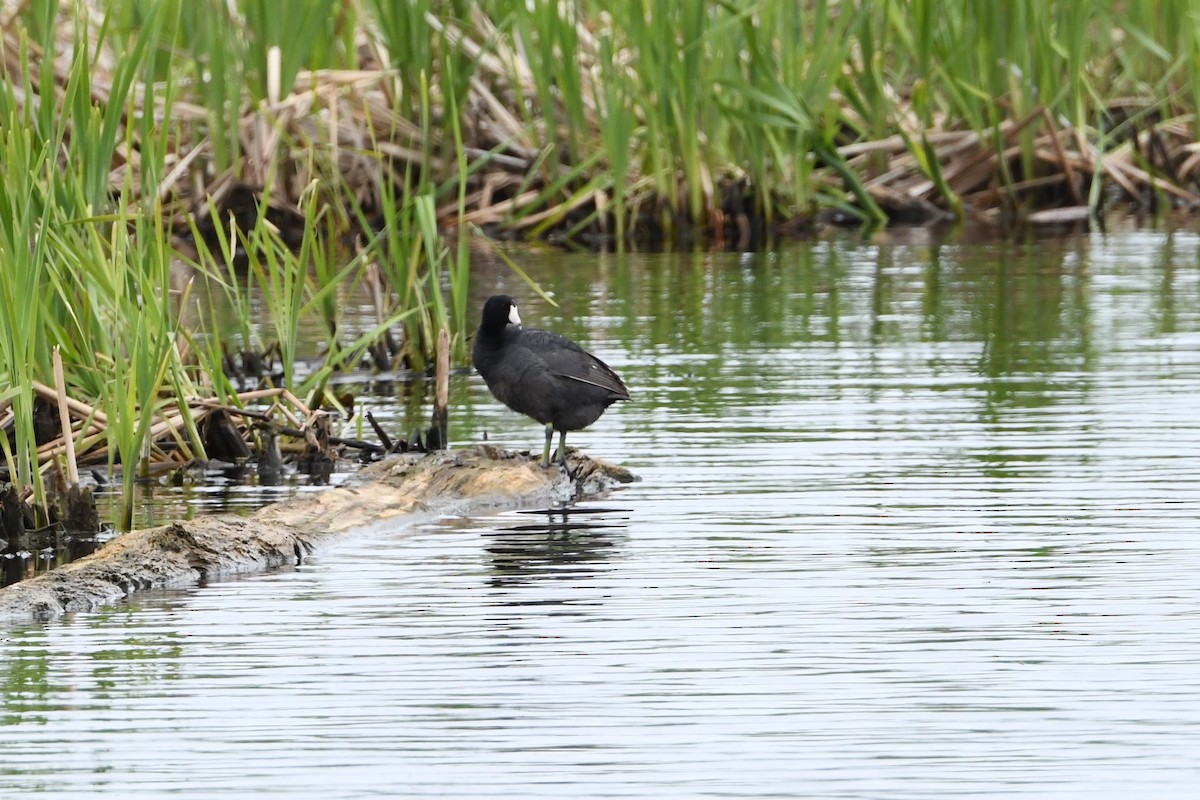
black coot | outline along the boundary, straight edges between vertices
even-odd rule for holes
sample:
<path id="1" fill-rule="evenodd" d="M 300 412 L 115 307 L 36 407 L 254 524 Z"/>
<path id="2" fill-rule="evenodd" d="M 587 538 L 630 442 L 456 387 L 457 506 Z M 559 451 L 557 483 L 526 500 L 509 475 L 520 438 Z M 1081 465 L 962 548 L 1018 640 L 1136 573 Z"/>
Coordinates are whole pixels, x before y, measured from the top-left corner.
<path id="1" fill-rule="evenodd" d="M 596 421 L 612 403 L 631 399 L 628 390 L 619 376 L 607 365 L 565 337 L 546 330 L 522 328 L 516 302 L 509 296 L 492 296 L 485 304 L 472 351 L 473 364 L 497 399 L 513 410 L 526 415 L 545 425 L 545 444 L 541 466 L 549 467 L 553 431 L 560 431 L 557 461 L 566 466 L 565 436 L 567 431 L 581 430 Z"/>

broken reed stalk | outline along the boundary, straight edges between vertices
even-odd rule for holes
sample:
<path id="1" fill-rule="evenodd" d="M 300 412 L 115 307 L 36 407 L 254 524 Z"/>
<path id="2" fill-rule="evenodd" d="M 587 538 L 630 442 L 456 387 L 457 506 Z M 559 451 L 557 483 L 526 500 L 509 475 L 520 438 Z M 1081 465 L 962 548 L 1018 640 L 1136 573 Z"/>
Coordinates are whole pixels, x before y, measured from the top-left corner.
<path id="1" fill-rule="evenodd" d="M 52 352 L 53 370 L 56 387 L 56 397 L 66 458 L 68 483 L 70 488 L 79 488 L 78 470 L 72 432 L 72 423 L 67 401 L 63 363 L 60 347 L 55 345 Z"/>
<path id="2" fill-rule="evenodd" d="M 103 412 L 75 399 L 66 397 L 67 408 L 78 417 L 92 417 L 97 424 L 103 426 L 108 424 L 107 416 Z M 52 388 L 34 379 L 31 386 L 36 394 L 49 402 L 57 402 L 57 392 Z"/>
<path id="3" fill-rule="evenodd" d="M 294 406 L 307 417 L 311 418 L 314 412 L 309 407 L 286 388 L 280 388 L 280 395 L 286 400 Z"/>
<path id="4" fill-rule="evenodd" d="M 375 418 L 372 412 L 368 410 L 365 415 L 368 422 L 376 435 L 379 439 L 383 447 L 386 452 L 392 452 L 394 445 L 389 437 Z"/>
<path id="5" fill-rule="evenodd" d="M 1054 151 L 1056 160 L 1066 180 L 1067 188 L 1071 195 L 1076 206 L 1086 205 L 1072 165 L 1062 145 L 1060 133 L 1055 124 L 1050 110 L 1043 105 L 1041 108 L 1043 120 L 1050 133 L 1049 139 Z"/>
<path id="6" fill-rule="evenodd" d="M 343 446 L 354 449 L 378 453 L 388 452 L 388 448 L 379 443 L 371 442 L 358 439 L 327 435 L 328 444 Z M 274 433 L 280 434 L 309 442 L 309 437 L 313 437 L 310 443 L 317 444 L 317 434 L 312 430 L 313 426 L 309 426 L 308 430 L 302 430 L 284 426 L 275 426 L 269 429 Z"/>
<path id="7" fill-rule="evenodd" d="M 429 449 L 446 449 L 448 445 L 448 411 L 450 356 L 450 337 L 448 329 L 443 326 L 439 331 L 437 342 L 435 376 L 435 394 L 430 435 Z"/>

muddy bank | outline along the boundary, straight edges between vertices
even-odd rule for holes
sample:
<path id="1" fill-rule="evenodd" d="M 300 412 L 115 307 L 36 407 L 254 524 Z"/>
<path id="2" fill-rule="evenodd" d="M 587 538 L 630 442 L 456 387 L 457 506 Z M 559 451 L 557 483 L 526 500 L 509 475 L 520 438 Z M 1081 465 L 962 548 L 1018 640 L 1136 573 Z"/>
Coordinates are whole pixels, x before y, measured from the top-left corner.
<path id="1" fill-rule="evenodd" d="M 249 516 L 215 515 L 122 534 L 95 554 L 38 577 L 0 590 L 0 624 L 54 619 L 67 612 L 91 610 L 140 590 L 185 586 L 226 575 L 258 571 L 299 562 L 321 542 L 346 531 L 404 515 L 418 521 L 423 515 L 483 507 L 559 501 L 596 494 L 633 478 L 625 469 L 574 454 L 569 477 L 561 468 L 540 469 L 535 458 L 482 445 L 472 450 L 398 456 L 363 469 L 351 483 L 313 495 L 270 505 Z"/>

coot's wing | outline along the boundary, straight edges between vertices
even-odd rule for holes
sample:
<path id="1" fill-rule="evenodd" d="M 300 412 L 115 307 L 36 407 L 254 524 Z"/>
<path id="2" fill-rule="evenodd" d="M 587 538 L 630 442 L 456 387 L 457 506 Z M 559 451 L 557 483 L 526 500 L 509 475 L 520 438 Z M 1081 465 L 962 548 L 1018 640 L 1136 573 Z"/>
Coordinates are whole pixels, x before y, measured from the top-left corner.
<path id="1" fill-rule="evenodd" d="M 526 346 L 544 362 L 548 371 L 553 375 L 597 387 L 611 393 L 618 399 L 628 400 L 630 396 L 627 388 L 619 376 L 605 363 L 589 353 L 572 341 L 558 334 L 549 331 L 525 328 L 521 333 L 521 343 Z"/>
<path id="2" fill-rule="evenodd" d="M 592 365 L 591 370 L 588 375 L 583 375 L 564 373 L 558 373 L 561 377 L 598 387 L 610 392 L 619 399 L 629 400 L 630 396 L 628 390 L 624 385 L 619 376 L 604 364 L 598 361 Z"/>

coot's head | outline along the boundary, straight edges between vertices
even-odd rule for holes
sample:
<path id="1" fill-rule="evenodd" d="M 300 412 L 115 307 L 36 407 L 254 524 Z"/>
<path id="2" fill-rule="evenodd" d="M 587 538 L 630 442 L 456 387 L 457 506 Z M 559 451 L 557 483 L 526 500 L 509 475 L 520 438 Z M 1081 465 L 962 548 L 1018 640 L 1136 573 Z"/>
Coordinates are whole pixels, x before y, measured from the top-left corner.
<path id="1" fill-rule="evenodd" d="M 521 321 L 517 308 L 517 302 L 512 298 L 505 295 L 497 295 L 489 298 L 484 305 L 481 324 L 481 330 L 493 334 L 501 332 L 509 323 L 520 327 Z"/>

